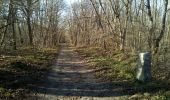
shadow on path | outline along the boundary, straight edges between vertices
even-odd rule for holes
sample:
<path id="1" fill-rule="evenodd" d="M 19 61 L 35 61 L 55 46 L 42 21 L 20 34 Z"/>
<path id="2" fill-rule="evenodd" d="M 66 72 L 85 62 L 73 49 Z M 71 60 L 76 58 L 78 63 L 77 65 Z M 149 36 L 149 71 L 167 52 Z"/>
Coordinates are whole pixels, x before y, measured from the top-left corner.
<path id="1" fill-rule="evenodd" d="M 53 69 L 47 76 L 47 79 L 42 79 L 37 86 L 31 86 L 33 90 L 39 94 L 42 94 L 47 97 L 51 95 L 56 96 L 76 96 L 83 97 L 81 96 L 94 97 L 112 97 L 124 95 L 120 93 L 122 93 L 121 86 L 120 88 L 118 87 L 114 88 L 114 87 L 111 83 L 107 82 L 104 82 L 102 79 L 96 78 L 94 74 L 95 74 L 93 70 L 89 69 L 87 65 L 81 59 L 76 52 L 73 51 L 71 47 L 61 46 L 63 47 L 60 52 L 57 62 L 53 66 L 52 65 Z"/>

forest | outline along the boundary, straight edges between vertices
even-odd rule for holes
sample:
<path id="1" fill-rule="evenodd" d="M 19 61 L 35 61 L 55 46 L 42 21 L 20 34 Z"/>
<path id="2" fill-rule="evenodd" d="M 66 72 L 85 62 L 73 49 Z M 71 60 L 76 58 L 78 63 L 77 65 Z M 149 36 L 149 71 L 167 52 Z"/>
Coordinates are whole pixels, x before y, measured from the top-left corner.
<path id="1" fill-rule="evenodd" d="M 170 98 L 170 16 L 170 0 L 0 0 L 0 100 L 169 100 Z M 143 66 L 149 66 L 152 68 L 146 70 L 151 72 L 149 80 L 145 81 L 141 81 L 137 80 L 138 68 L 143 65 L 140 64 L 140 53 L 150 53 L 150 65 L 144 64 Z"/>

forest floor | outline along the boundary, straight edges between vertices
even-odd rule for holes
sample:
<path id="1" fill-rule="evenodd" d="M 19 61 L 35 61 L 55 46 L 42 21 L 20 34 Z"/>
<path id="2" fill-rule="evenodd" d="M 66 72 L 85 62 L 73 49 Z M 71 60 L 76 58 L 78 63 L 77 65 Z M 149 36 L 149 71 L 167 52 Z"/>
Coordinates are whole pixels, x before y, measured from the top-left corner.
<path id="1" fill-rule="evenodd" d="M 16 51 L 15 52 L 1 53 L 0 60 L 0 100 L 144 100 L 142 99 L 151 100 L 169 100 L 170 96 L 169 77 L 162 77 L 168 75 L 167 70 L 159 73 L 160 80 L 157 75 L 155 78 L 154 76 L 152 82 L 142 83 L 135 81 L 136 59 L 136 55 L 132 55 L 124 54 L 120 52 L 109 52 L 97 47 L 82 47 L 78 48 L 72 47 L 63 44 L 58 48 L 52 49 L 48 48 L 39 50 L 23 48 Z"/>
<path id="2" fill-rule="evenodd" d="M 153 77 L 152 81 L 144 83 L 139 82 L 135 80 L 136 68 L 136 55 L 132 55 L 124 54 L 120 52 L 105 52 L 102 48 L 90 47 L 74 48 L 76 47 L 67 47 L 67 45 L 62 45 L 61 51 L 60 51 L 57 62 L 53 64 L 51 72 L 47 75 L 47 79 L 37 88 L 35 85 L 39 97 L 36 99 L 45 100 L 141 100 L 145 99 L 148 100 L 168 100 L 170 97 L 170 90 L 168 78 L 163 80 L 159 80 L 157 76 Z M 165 74 L 160 77 L 166 76 Z"/>
<path id="3" fill-rule="evenodd" d="M 60 51 L 57 62 L 52 66 L 52 70 L 50 71 L 46 80 L 37 86 L 34 87 L 37 89 L 38 95 L 39 97 L 36 99 L 43 100 L 113 100 L 118 99 L 118 96 L 122 96 L 123 95 L 122 88 L 121 86 L 117 86 L 115 87 L 111 82 L 103 80 L 102 78 L 97 78 L 95 74 L 95 72 L 100 70 L 95 69 L 91 69 L 84 60 L 84 59 L 80 57 L 78 53 L 75 52 L 73 47 L 69 47 L 62 45 L 61 51 Z"/>
<path id="4" fill-rule="evenodd" d="M 124 96 L 120 96 L 119 99 L 122 100 L 170 100 L 170 67 L 169 69 L 170 63 L 170 59 L 164 59 L 160 58 L 158 59 L 159 61 L 156 66 L 152 64 L 152 80 L 151 80 L 147 82 L 140 82 L 136 80 L 136 75 L 138 64 L 137 65 L 138 60 L 138 56 L 136 53 L 128 52 L 129 51 L 123 52 L 115 50 L 109 51 L 111 50 L 104 50 L 103 48 L 97 47 L 78 47 L 74 50 L 79 53 L 78 54 L 82 56 L 91 68 L 96 69 L 100 69 L 95 73 L 96 77 L 99 77 L 103 79 L 103 81 L 110 81 L 114 87 L 121 87 L 122 90 L 119 90 L 119 94 L 121 92 L 125 94 Z M 170 57 L 170 53 L 165 56 Z"/>
<path id="5" fill-rule="evenodd" d="M 31 47 L 21 47 L 23 48 L 19 48 L 16 50 L 11 50 L 1 51 L 0 54 L 0 100 L 25 100 L 26 98 L 30 98 L 30 100 L 32 100 L 30 97 L 36 96 L 34 90 L 30 88 L 30 86 L 35 85 L 37 85 L 40 81 L 40 79 L 43 79 L 49 71 L 50 69 L 51 71 L 51 65 L 54 60 L 57 59 L 58 51 L 59 53 L 59 48 L 57 47 L 53 48 L 46 48 L 38 49 Z"/>

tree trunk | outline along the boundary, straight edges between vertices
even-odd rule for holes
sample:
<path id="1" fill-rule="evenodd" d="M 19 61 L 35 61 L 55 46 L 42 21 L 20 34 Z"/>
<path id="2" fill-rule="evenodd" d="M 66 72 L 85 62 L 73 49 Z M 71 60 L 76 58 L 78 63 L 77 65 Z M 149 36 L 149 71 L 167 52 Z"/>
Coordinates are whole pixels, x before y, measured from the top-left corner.
<path id="1" fill-rule="evenodd" d="M 159 45 L 160 47 L 160 42 L 162 39 L 165 33 L 166 24 L 166 20 L 168 7 L 168 0 L 164 0 L 164 12 L 162 20 L 162 28 L 160 33 L 158 37 L 156 38 L 154 46 L 154 52 L 155 54 L 158 53 Z"/>
<path id="2" fill-rule="evenodd" d="M 32 0 L 27 0 L 27 4 L 28 8 L 26 8 L 27 14 L 27 20 L 28 32 L 30 45 L 33 46 L 33 34 L 31 24 L 31 12 Z"/>
<path id="3" fill-rule="evenodd" d="M 10 6 L 11 10 L 11 13 L 12 11 L 11 16 L 12 27 L 13 37 L 13 50 L 16 50 L 17 49 L 16 42 L 16 33 L 15 28 L 16 14 L 16 9 L 14 5 L 13 6 L 13 1 L 11 0 L 10 3 L 11 1 L 10 5 L 11 7 Z"/>
<path id="4" fill-rule="evenodd" d="M 20 42 L 22 45 L 24 41 L 22 35 L 21 29 L 19 24 L 18 22 L 18 27 L 20 40 Z"/>
<path id="5" fill-rule="evenodd" d="M 29 36 L 29 40 L 31 47 L 33 44 L 33 36 L 31 24 L 30 15 L 28 15 L 27 18 L 28 31 Z"/>

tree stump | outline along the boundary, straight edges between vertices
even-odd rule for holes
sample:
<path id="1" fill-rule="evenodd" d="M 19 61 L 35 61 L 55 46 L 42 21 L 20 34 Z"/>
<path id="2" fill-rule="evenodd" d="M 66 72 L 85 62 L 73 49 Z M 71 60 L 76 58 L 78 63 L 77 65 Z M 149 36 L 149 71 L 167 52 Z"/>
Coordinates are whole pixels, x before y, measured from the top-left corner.
<path id="1" fill-rule="evenodd" d="M 137 80 L 144 82 L 152 80 L 151 79 L 151 57 L 152 59 L 151 54 L 150 52 L 146 52 L 144 53 L 140 53 L 139 56 L 138 70 L 137 73 Z"/>

